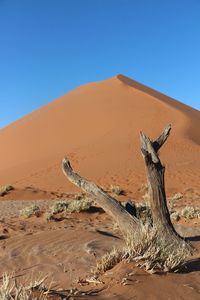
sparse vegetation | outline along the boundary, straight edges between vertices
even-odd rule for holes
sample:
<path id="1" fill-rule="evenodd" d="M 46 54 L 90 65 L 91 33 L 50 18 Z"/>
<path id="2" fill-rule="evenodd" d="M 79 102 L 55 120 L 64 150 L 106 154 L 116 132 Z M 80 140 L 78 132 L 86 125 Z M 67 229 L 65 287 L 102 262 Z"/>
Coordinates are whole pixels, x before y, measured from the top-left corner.
<path id="1" fill-rule="evenodd" d="M 75 201 L 76 200 L 80 200 L 84 198 L 84 197 L 83 193 L 76 193 L 74 196 Z"/>
<path id="2" fill-rule="evenodd" d="M 177 221 L 181 219 L 181 218 L 190 219 L 196 219 L 200 218 L 200 210 L 198 208 L 191 206 L 187 206 L 181 209 L 174 210 L 174 208 L 171 212 L 171 216 L 170 214 L 171 219 Z"/>
<path id="3" fill-rule="evenodd" d="M 46 221 L 48 222 L 54 220 L 54 214 L 51 212 L 46 212 L 44 216 Z"/>
<path id="4" fill-rule="evenodd" d="M 174 201 L 179 200 L 183 198 L 183 194 L 179 192 L 180 193 L 177 193 L 168 199 Z"/>
<path id="5" fill-rule="evenodd" d="M 6 195 L 9 191 L 14 190 L 14 187 L 12 185 L 6 184 L 8 185 L 1 186 L 0 189 L 0 196 L 2 196 Z"/>
<path id="6" fill-rule="evenodd" d="M 67 212 L 74 213 L 72 212 L 77 212 L 86 211 L 90 209 L 92 204 L 92 201 L 90 199 L 86 198 L 85 198 L 81 200 L 76 200 L 70 201 L 67 208 Z"/>
<path id="7" fill-rule="evenodd" d="M 5 300 L 19 300 L 40 299 L 46 299 L 46 296 L 42 295 L 43 293 L 44 292 L 49 290 L 45 288 L 44 283 L 46 277 L 36 280 L 29 282 L 27 286 L 17 283 L 17 281 L 12 278 L 12 276 L 5 273 L 2 277 L 2 283 L 0 287 L 0 299 Z M 40 295 L 39 297 L 35 298 L 33 294 L 33 291 L 38 291 Z"/>
<path id="8" fill-rule="evenodd" d="M 122 195 L 124 192 L 122 188 L 120 186 L 116 185 L 111 185 L 110 188 L 111 192 L 117 195 Z"/>
<path id="9" fill-rule="evenodd" d="M 131 261 L 139 261 L 141 265 L 147 269 L 152 271 L 157 270 L 170 271 L 177 267 L 184 262 L 187 257 L 191 254 L 192 250 L 191 246 L 183 240 L 180 243 L 180 240 L 172 238 L 162 229 L 158 226 L 152 226 L 148 224 L 143 224 L 137 232 L 133 235 L 129 235 L 126 240 L 127 248 L 127 259 Z"/>
<path id="10" fill-rule="evenodd" d="M 178 221 L 179 221 L 181 217 L 179 212 L 178 211 L 174 211 L 170 214 L 171 220 Z"/>
<path id="11" fill-rule="evenodd" d="M 40 207 L 36 205 L 32 205 L 30 206 L 25 208 L 20 211 L 20 216 L 21 216 L 25 218 L 30 218 L 28 217 L 34 216 L 39 217 L 41 213 Z"/>
<path id="12" fill-rule="evenodd" d="M 98 260 L 97 260 L 95 269 L 92 270 L 93 273 L 98 276 L 99 275 L 105 273 L 106 271 L 111 269 L 121 261 L 123 260 L 124 252 L 123 248 L 122 250 L 114 248 L 114 249 L 104 255 Z"/>
<path id="13" fill-rule="evenodd" d="M 133 261 L 137 262 L 139 266 L 145 267 L 146 270 L 152 273 L 160 270 L 165 271 L 171 271 L 178 268 L 185 260 L 191 253 L 192 249 L 190 245 L 183 240 L 180 244 L 180 240 L 170 239 L 166 232 L 162 230 L 158 227 L 153 227 L 149 224 L 145 223 L 147 224 L 142 224 L 139 230 L 133 234 L 132 233 L 126 237 L 126 246 L 121 249 L 113 249 L 110 253 L 106 253 L 103 257 L 98 260 L 94 273 L 97 275 L 101 274 L 108 270 L 112 268 L 121 261 Z"/>
<path id="14" fill-rule="evenodd" d="M 171 197 L 168 198 L 169 211 L 172 213 L 174 212 L 174 206 L 175 208 L 177 204 L 177 200 L 179 200 L 183 198 L 183 194 L 181 193 L 177 193 Z M 173 218 L 176 218 L 175 214 Z"/>
<path id="15" fill-rule="evenodd" d="M 45 213 L 45 219 L 48 221 L 54 220 L 55 219 L 54 216 L 55 215 L 59 213 L 73 213 L 77 212 L 86 211 L 90 209 L 92 204 L 92 202 L 90 199 L 81 197 L 81 200 L 60 201 L 55 202 L 52 206 L 51 206 L 49 211 Z"/>
<path id="16" fill-rule="evenodd" d="M 66 201 L 58 201 L 54 203 L 50 209 L 50 211 L 54 214 L 56 214 L 67 210 L 68 204 L 68 202 Z"/>
<path id="17" fill-rule="evenodd" d="M 82 298 L 82 296 L 90 296 L 95 295 L 99 292 L 96 288 L 95 290 L 82 291 L 76 288 L 73 288 L 62 290 L 61 289 L 57 290 L 51 289 L 51 287 L 47 288 L 44 283 L 48 276 L 43 277 L 41 276 L 35 280 L 28 280 L 28 282 L 24 284 L 18 282 L 15 278 L 5 272 L 2 277 L 2 282 L 0 286 L 0 300 L 36 300 L 59 299 L 74 299 L 78 297 Z"/>
<path id="18" fill-rule="evenodd" d="M 187 206 L 183 208 L 180 212 L 181 217 L 183 217 L 187 219 L 189 219 L 200 218 L 200 210 L 194 207 L 188 206 Z"/>

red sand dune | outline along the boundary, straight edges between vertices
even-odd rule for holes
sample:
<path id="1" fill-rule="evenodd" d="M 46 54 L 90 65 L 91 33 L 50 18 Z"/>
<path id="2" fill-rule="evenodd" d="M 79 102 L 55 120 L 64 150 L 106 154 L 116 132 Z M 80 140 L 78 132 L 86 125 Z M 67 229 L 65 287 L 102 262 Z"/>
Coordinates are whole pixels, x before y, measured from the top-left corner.
<path id="1" fill-rule="evenodd" d="M 168 124 L 172 124 L 172 132 L 168 141 L 161 151 L 161 158 L 166 167 L 166 177 L 167 193 L 173 193 L 191 188 L 198 189 L 200 177 L 200 112 L 122 75 L 119 75 L 110 79 L 81 86 L 10 125 L 0 130 L 0 185 L 9 183 L 21 188 L 28 186 L 36 187 L 41 190 L 61 192 L 74 191 L 74 186 L 68 183 L 61 170 L 61 160 L 65 155 L 69 158 L 74 168 L 84 176 L 106 187 L 112 184 L 118 184 L 134 197 L 137 197 L 141 186 L 145 181 L 144 164 L 140 152 L 139 133 L 142 129 L 146 134 L 153 138 L 157 137 L 164 127 Z"/>

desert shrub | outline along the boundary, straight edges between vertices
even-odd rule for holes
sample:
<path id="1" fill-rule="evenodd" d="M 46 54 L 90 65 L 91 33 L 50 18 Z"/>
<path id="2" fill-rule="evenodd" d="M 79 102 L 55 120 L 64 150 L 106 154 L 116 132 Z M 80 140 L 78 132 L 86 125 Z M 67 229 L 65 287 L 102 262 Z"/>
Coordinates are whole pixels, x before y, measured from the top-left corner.
<path id="1" fill-rule="evenodd" d="M 183 194 L 179 192 L 179 193 L 174 194 L 173 196 L 168 199 L 174 201 L 175 201 L 183 198 Z"/>
<path id="2" fill-rule="evenodd" d="M 128 260 L 140 261 L 141 264 L 146 267 L 147 270 L 159 270 L 168 271 L 172 270 L 177 267 L 184 262 L 187 257 L 191 254 L 192 249 L 190 245 L 183 240 L 176 239 L 172 239 L 165 231 L 158 226 L 153 226 L 153 227 L 148 224 L 142 224 L 139 230 L 133 235 L 128 235 L 126 239 L 126 254 Z"/>
<path id="3" fill-rule="evenodd" d="M 194 207 L 188 206 L 184 207 L 180 212 L 180 216 L 185 218 L 188 219 L 200 218 L 200 210 Z"/>
<path id="4" fill-rule="evenodd" d="M 67 212 L 74 213 L 72 212 L 77 212 L 86 211 L 90 209 L 92 204 L 92 201 L 90 199 L 86 198 L 85 198 L 81 200 L 73 200 L 68 203 Z"/>
<path id="5" fill-rule="evenodd" d="M 96 275 L 103 273 L 108 270 L 115 266 L 119 262 L 124 260 L 129 262 L 133 261 L 137 262 L 140 266 L 144 267 L 151 272 L 154 272 L 160 270 L 167 272 L 173 270 L 182 264 L 186 259 L 192 252 L 191 246 L 184 241 L 174 239 L 170 238 L 165 231 L 158 227 L 153 227 L 149 224 L 144 224 L 142 223 L 140 228 L 134 234 L 132 233 L 125 238 L 126 246 L 121 249 L 113 249 L 110 253 L 106 253 L 102 258 L 97 261 L 96 269 L 94 270 Z"/>
<path id="6" fill-rule="evenodd" d="M 75 201 L 76 200 L 80 200 L 84 198 L 84 195 L 81 193 L 76 193 L 74 196 Z"/>
<path id="7" fill-rule="evenodd" d="M 56 202 L 52 205 L 50 209 L 53 214 L 59 213 L 67 210 L 68 204 L 68 202 L 66 201 L 58 201 Z"/>
<path id="8" fill-rule="evenodd" d="M 46 212 L 44 215 L 46 221 L 48 222 L 52 220 L 54 220 L 54 214 L 51 212 Z"/>
<path id="9" fill-rule="evenodd" d="M 197 208 L 191 206 L 187 206 L 183 208 L 175 211 L 176 210 L 172 210 L 170 215 L 171 219 L 177 221 L 181 219 L 179 218 L 192 219 L 200 218 L 200 210 Z"/>
<path id="10" fill-rule="evenodd" d="M 181 193 L 177 193 L 175 194 L 171 197 L 168 198 L 168 204 L 170 213 L 173 213 L 174 211 L 174 209 L 177 204 L 177 200 L 179 200 L 183 198 L 183 194 Z M 174 213 L 173 218 L 176 218 L 177 217 L 177 213 L 176 216 Z"/>
<path id="11" fill-rule="evenodd" d="M 171 215 L 170 213 L 171 220 L 178 221 L 180 220 L 181 216 L 179 212 L 180 211 L 172 211 Z"/>
<path id="12" fill-rule="evenodd" d="M 90 199 L 86 198 L 81 198 L 81 200 L 60 201 L 56 202 L 50 209 L 50 211 L 45 214 L 45 217 L 47 221 L 53 220 L 54 218 L 54 214 L 65 212 L 66 213 L 71 213 L 85 211 L 90 209 L 92 204 L 92 202 Z"/>
<path id="13" fill-rule="evenodd" d="M 30 206 L 25 208 L 20 211 L 20 216 L 27 218 L 32 217 L 30 216 L 35 216 L 39 217 L 41 213 L 40 207 L 36 205 L 32 205 Z"/>
<path id="14" fill-rule="evenodd" d="M 122 195 L 124 191 L 123 190 L 120 186 L 116 185 L 111 185 L 110 188 L 111 192 L 117 195 Z"/>
<path id="15" fill-rule="evenodd" d="M 0 196 L 2 196 L 6 195 L 9 191 L 14 190 L 14 187 L 12 185 L 6 184 L 8 185 L 1 186 L 0 189 Z"/>

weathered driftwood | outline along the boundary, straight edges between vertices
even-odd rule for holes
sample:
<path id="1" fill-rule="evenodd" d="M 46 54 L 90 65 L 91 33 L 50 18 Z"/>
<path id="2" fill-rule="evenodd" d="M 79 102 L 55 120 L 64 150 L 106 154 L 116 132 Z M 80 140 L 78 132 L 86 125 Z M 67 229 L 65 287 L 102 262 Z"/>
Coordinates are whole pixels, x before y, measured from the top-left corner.
<path id="1" fill-rule="evenodd" d="M 140 136 L 141 140 L 141 151 L 145 162 L 149 192 L 149 197 L 152 215 L 153 220 L 153 224 L 159 225 L 167 233 L 173 236 L 174 234 L 177 238 L 178 236 L 171 222 L 169 211 L 167 207 L 167 204 L 165 190 L 165 184 L 164 179 L 165 167 L 162 165 L 158 155 L 158 151 L 165 142 L 170 134 L 171 127 L 169 124 L 164 130 L 158 139 L 153 142 L 141 132 Z"/>
<path id="2" fill-rule="evenodd" d="M 179 238 L 171 222 L 166 200 L 164 180 L 164 173 L 165 169 L 161 163 L 158 155 L 158 151 L 165 142 L 170 134 L 171 126 L 169 125 L 164 130 L 157 140 L 152 141 L 141 132 L 141 149 L 144 160 L 145 161 L 147 177 L 150 195 L 150 202 L 153 220 L 153 225 L 158 225 L 174 238 Z M 62 163 L 62 168 L 64 173 L 71 182 L 93 197 L 98 205 L 102 207 L 118 224 L 124 235 L 130 234 L 131 231 L 134 235 L 134 230 L 138 230 L 141 225 L 140 221 L 136 217 L 131 215 L 117 200 L 109 195 L 101 188 L 92 182 L 82 177 L 74 172 L 69 161 L 66 157 Z"/>
<path id="3" fill-rule="evenodd" d="M 64 158 L 62 164 L 62 168 L 65 175 L 66 175 L 70 182 L 71 182 L 82 189 L 85 192 L 89 194 L 95 199 L 96 203 L 104 209 L 117 223 L 124 234 L 127 234 L 127 231 L 136 229 L 139 223 L 137 218 L 136 218 L 128 213 L 124 207 L 115 199 L 109 195 L 101 188 L 99 186 L 75 173 L 72 168 L 68 159 Z"/>

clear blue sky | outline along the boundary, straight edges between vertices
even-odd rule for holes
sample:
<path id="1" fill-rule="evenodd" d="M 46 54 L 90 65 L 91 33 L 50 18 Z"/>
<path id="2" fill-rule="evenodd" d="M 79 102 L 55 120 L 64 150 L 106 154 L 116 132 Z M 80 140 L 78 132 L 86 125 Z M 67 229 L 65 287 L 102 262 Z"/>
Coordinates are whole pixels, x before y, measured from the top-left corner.
<path id="1" fill-rule="evenodd" d="M 83 83 L 104 79 L 121 73 L 177 99 L 200 110 L 200 0 L 72 0 L 0 0 L 0 98 L 1 110 L 0 127 L 4 126 Z"/>

